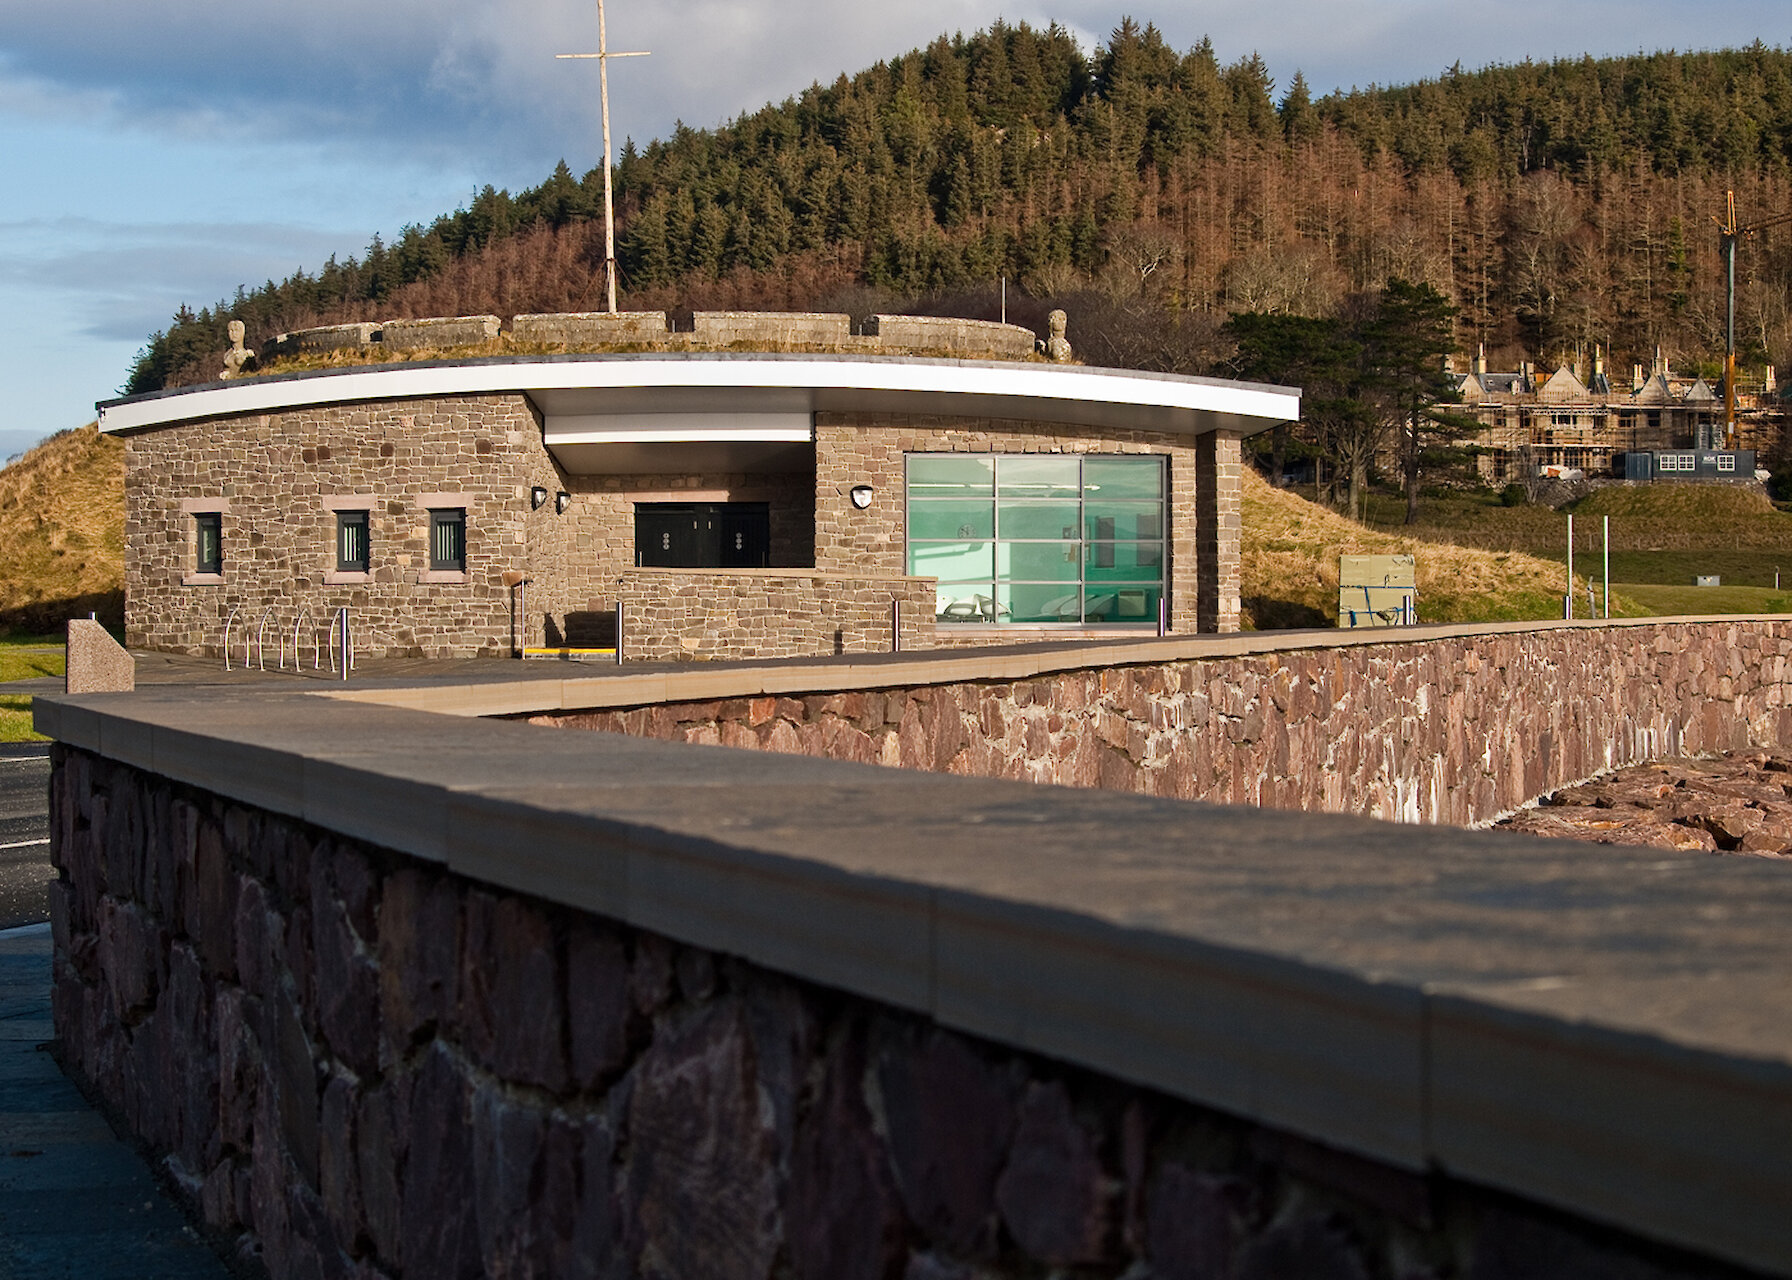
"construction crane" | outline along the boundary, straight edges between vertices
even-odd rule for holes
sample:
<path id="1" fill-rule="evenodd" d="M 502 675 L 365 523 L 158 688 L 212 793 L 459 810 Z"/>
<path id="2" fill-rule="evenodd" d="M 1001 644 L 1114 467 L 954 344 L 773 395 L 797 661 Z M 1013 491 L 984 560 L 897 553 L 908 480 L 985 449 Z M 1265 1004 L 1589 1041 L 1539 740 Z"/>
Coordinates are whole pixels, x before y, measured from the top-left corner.
<path id="1" fill-rule="evenodd" d="M 1737 378 L 1735 324 L 1736 250 L 1739 242 L 1765 229 L 1792 222 L 1792 212 L 1779 214 L 1745 225 L 1738 222 L 1734 190 L 1727 192 L 1726 216 L 1713 218 L 1719 227 L 1726 268 L 1727 310 L 1726 329 L 1726 354 L 1724 372 L 1725 398 L 1725 449 L 1734 450 L 1737 446 L 1736 410 L 1737 404 Z"/>

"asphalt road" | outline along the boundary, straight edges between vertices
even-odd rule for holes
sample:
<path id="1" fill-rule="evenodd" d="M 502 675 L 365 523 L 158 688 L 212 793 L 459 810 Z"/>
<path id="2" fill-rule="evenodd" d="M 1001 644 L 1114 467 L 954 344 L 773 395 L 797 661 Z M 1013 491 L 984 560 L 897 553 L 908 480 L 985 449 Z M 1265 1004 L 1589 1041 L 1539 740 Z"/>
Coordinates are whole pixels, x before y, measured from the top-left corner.
<path id="1" fill-rule="evenodd" d="M 50 770 L 47 744 L 0 745 L 0 930 L 48 920 L 48 885 L 56 876 L 50 864 L 47 788 Z"/>

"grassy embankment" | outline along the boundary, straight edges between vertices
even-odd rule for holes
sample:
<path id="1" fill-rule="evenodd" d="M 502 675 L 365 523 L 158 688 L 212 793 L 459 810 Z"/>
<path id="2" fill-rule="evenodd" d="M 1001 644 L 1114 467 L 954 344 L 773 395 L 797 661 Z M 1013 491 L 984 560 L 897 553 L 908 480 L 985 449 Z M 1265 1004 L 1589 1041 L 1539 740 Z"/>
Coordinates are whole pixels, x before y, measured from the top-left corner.
<path id="1" fill-rule="evenodd" d="M 116 438 L 100 436 L 91 426 L 54 436 L 0 471 L 0 742 L 32 741 L 29 695 L 8 690 L 10 682 L 63 674 L 62 626 L 68 618 L 94 614 L 114 628 L 123 625 L 123 446 Z"/>
<path id="2" fill-rule="evenodd" d="M 1418 533 L 1363 526 L 1288 491 L 1274 489 L 1246 467 L 1243 500 L 1242 596 L 1248 625 L 1259 629 L 1332 626 L 1337 618 L 1339 556 L 1411 554 L 1416 558 L 1418 613 L 1424 622 L 1467 622 L 1560 618 L 1564 566 L 1519 550 L 1456 545 L 1445 528 L 1431 526 Z M 1613 614 L 1636 614 L 1652 612 L 1614 590 Z M 1585 600 L 1586 576 L 1576 573 L 1577 600 Z"/>
<path id="3" fill-rule="evenodd" d="M 1368 508 L 1369 525 L 1378 532 L 1405 535 L 1430 544 L 1518 551 L 1554 564 L 1554 591 L 1559 607 L 1569 514 L 1573 514 L 1577 578 L 1602 575 L 1603 518 L 1610 517 L 1614 611 L 1653 615 L 1792 612 L 1792 515 L 1778 510 L 1758 492 L 1728 486 L 1659 484 L 1600 490 L 1561 512 L 1538 506 L 1503 507 L 1494 496 L 1466 494 L 1423 499 L 1418 524 L 1403 527 L 1404 501 L 1389 495 L 1373 495 Z M 1694 587 L 1697 575 L 1719 575 L 1720 587 Z M 1577 600 L 1585 601 L 1584 587 L 1577 587 Z"/>

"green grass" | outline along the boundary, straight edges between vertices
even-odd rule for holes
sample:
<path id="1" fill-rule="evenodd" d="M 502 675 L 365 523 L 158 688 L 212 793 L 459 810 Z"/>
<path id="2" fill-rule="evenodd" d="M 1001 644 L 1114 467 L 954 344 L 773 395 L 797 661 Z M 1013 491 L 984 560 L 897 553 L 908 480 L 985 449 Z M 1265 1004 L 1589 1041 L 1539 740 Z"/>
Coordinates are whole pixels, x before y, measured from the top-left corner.
<path id="1" fill-rule="evenodd" d="M 1642 551 L 1612 552 L 1611 571 L 1613 581 L 1692 587 L 1694 576 L 1719 575 L 1724 587 L 1754 587 L 1773 590 L 1777 569 L 1782 589 L 1792 592 L 1792 556 L 1772 552 L 1721 550 Z M 1577 552 L 1576 569 L 1597 576 L 1603 571 L 1598 553 Z"/>
<path id="2" fill-rule="evenodd" d="M 1406 527 L 1404 497 L 1390 492 L 1371 492 L 1366 503 L 1366 523 L 1378 531 L 1475 548 L 1520 550 L 1560 560 L 1565 546 L 1568 514 L 1575 514 L 1576 561 L 1597 555 L 1603 534 L 1602 518 L 1609 516 L 1614 560 L 1618 552 L 1725 551 L 1759 557 L 1767 575 L 1760 582 L 1771 585 L 1773 564 L 1779 562 L 1792 574 L 1792 514 L 1776 510 L 1759 492 L 1730 486 L 1657 484 L 1648 486 L 1602 488 L 1560 512 L 1543 506 L 1504 506 L 1493 491 L 1431 492 L 1420 499 L 1418 523 Z"/>
<path id="3" fill-rule="evenodd" d="M 46 741 L 45 737 L 34 732 L 32 727 L 31 700 L 30 695 L 0 695 L 0 742 L 8 743 Z"/>
<path id="4" fill-rule="evenodd" d="M 62 648 L 51 649 L 23 648 L 0 643 L 0 683 L 44 677 L 59 677 L 65 674 L 65 657 Z"/>
<path id="5" fill-rule="evenodd" d="M 53 636 L 8 636 L 0 639 L 0 686 L 7 682 L 43 677 L 60 677 L 65 672 L 65 648 L 60 638 Z M 19 693 L 0 693 L 0 744 L 46 740 L 32 730 L 31 695 Z"/>
<path id="6" fill-rule="evenodd" d="M 1792 593 L 1775 591 L 1768 587 L 1737 586 L 1701 587 L 1652 583 L 1625 583 L 1613 582 L 1614 600 L 1633 602 L 1645 614 L 1660 616 L 1726 614 L 1780 614 L 1792 612 Z"/>

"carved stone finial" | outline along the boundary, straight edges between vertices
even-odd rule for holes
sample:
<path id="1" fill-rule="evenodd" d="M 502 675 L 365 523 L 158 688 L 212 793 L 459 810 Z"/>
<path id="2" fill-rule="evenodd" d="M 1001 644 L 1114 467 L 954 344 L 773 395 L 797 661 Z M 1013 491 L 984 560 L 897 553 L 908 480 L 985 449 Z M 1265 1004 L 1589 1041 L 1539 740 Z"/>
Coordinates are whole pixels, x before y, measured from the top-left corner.
<path id="1" fill-rule="evenodd" d="M 1044 344 L 1044 352 L 1051 361 L 1058 363 L 1068 363 L 1074 360 L 1074 353 L 1066 337 L 1067 316 L 1064 311 L 1055 309 L 1048 314 L 1048 328 L 1049 336 Z"/>
<path id="2" fill-rule="evenodd" d="M 227 330 L 232 346 L 225 356 L 225 367 L 220 376 L 226 380 L 241 376 L 246 365 L 255 360 L 256 353 L 244 346 L 246 327 L 241 320 L 233 320 L 228 323 Z"/>

